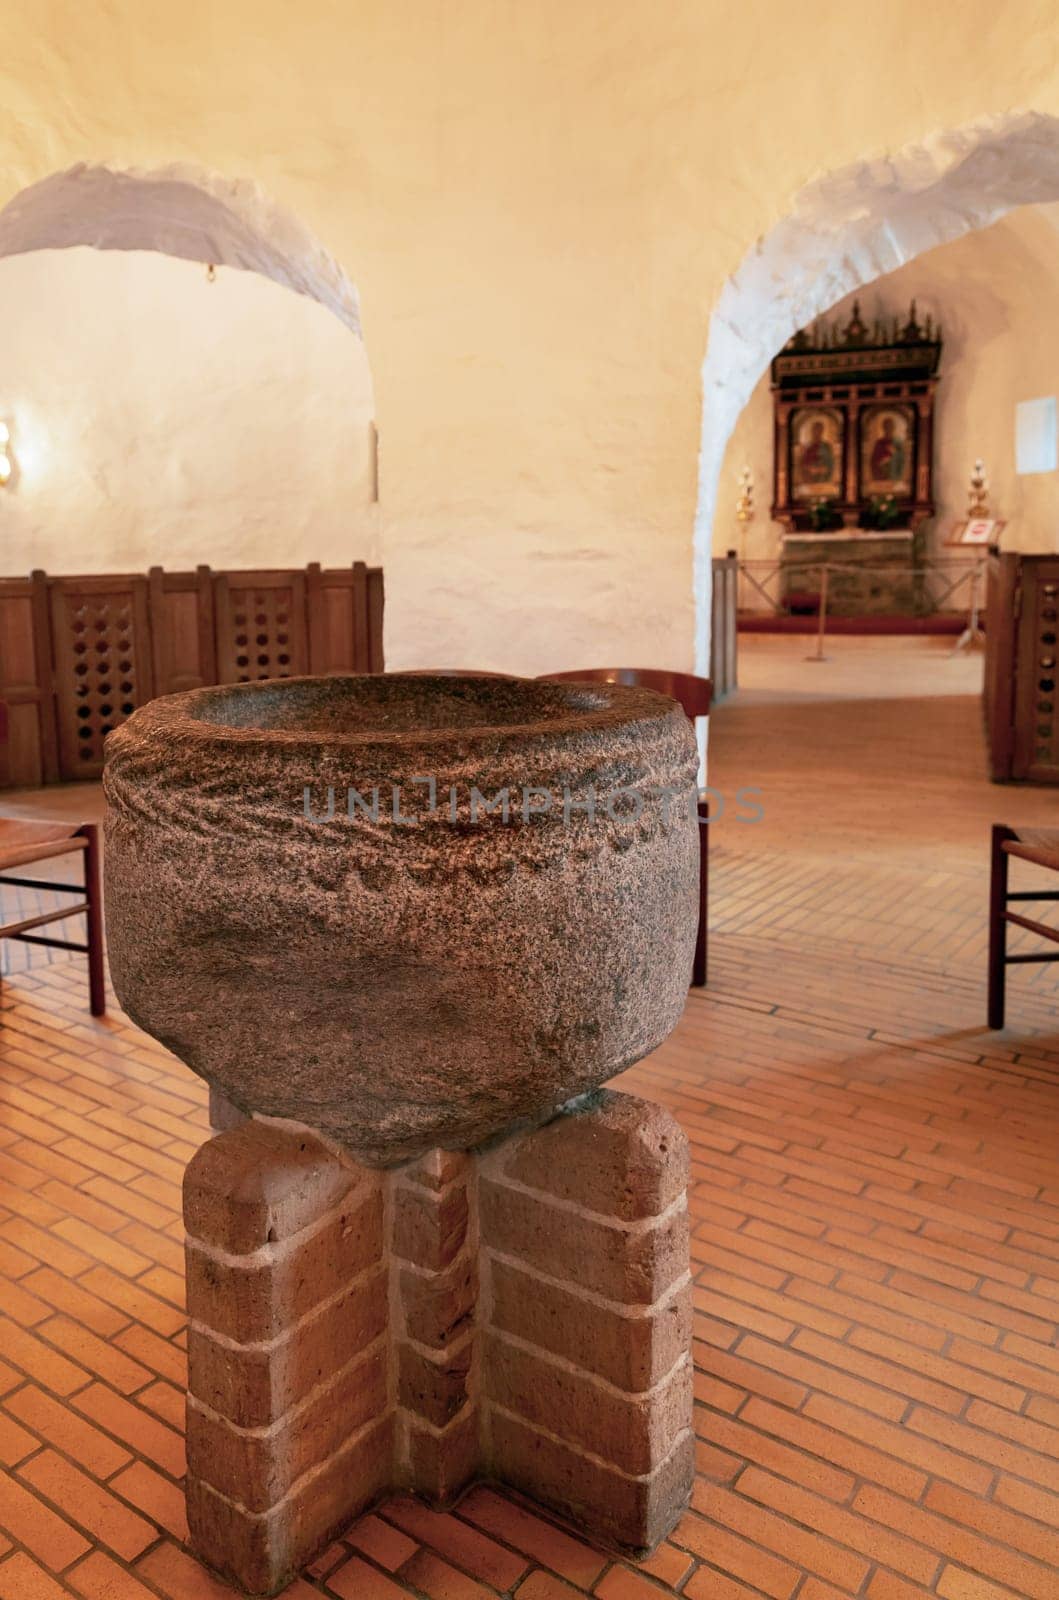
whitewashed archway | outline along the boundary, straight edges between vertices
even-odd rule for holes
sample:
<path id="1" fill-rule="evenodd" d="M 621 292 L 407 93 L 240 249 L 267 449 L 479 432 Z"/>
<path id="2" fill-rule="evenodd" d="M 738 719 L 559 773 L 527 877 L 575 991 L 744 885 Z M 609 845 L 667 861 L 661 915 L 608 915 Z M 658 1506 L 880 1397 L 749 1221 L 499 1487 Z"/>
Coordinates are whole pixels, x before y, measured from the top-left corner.
<path id="1" fill-rule="evenodd" d="M 297 218 L 274 202 L 258 184 L 244 180 L 229 180 L 199 168 L 177 165 L 149 171 L 80 164 L 50 176 L 20 192 L 0 212 L 0 258 L 40 250 L 87 246 L 102 250 L 143 250 L 255 272 L 324 305 L 360 338 L 358 294 L 340 266 Z"/>
<path id="2" fill-rule="evenodd" d="M 3 546 L 22 562 L 56 571 L 133 572 L 159 561 L 189 569 L 206 559 L 221 568 L 298 566 L 310 558 L 334 566 L 353 559 L 380 560 L 374 386 L 361 329 L 356 288 L 318 239 L 258 186 L 183 165 L 143 171 L 79 164 L 22 190 L 0 212 L 0 266 L 10 327 L 6 345 L 1 409 L 12 430 L 17 476 L 5 498 Z M 212 288 L 200 263 L 219 267 Z"/>
<path id="3" fill-rule="evenodd" d="M 753 247 L 723 289 L 711 318 L 703 370 L 703 410 L 694 550 L 697 671 L 708 674 L 712 531 L 718 482 L 726 445 L 739 415 L 774 354 L 796 332 L 849 293 L 934 247 L 986 226 L 1018 206 L 1059 200 L 1059 118 L 1032 111 L 988 118 L 962 129 L 945 132 L 890 156 L 859 161 L 813 181 L 795 196 L 791 213 Z"/>

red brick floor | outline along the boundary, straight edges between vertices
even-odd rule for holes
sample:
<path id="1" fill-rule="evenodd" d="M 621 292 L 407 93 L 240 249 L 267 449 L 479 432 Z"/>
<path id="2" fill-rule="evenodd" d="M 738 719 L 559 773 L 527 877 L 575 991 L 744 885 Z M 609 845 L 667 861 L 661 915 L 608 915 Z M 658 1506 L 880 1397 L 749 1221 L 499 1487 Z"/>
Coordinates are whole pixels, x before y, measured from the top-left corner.
<path id="1" fill-rule="evenodd" d="M 811 767 L 803 743 L 835 725 L 833 710 L 763 707 L 716 718 L 716 770 L 762 782 L 773 809 L 763 830 L 718 833 L 711 988 L 692 996 L 678 1033 L 622 1082 L 673 1107 L 692 1138 L 699 1474 L 691 1509 L 653 1559 L 638 1565 L 611 1558 L 512 1499 L 478 1487 L 447 1517 L 397 1499 L 361 1520 L 287 1593 L 294 1597 L 563 1600 L 655 1600 L 669 1592 L 697 1600 L 906 1600 L 929 1594 L 952 1600 L 1059 1598 L 1059 996 L 1052 968 L 1014 978 L 1007 1033 L 984 1031 L 981 972 L 984 824 L 991 815 L 1042 819 L 1055 797 L 991 789 L 966 763 L 980 759 L 974 706 L 927 704 L 878 718 L 903 751 L 863 787 L 864 751 L 825 738 Z M 203 1086 L 116 1012 L 99 1024 L 88 1019 L 80 961 L 63 959 L 14 974 L 0 996 L 0 1599 L 220 1600 L 228 1594 L 181 1547 L 183 1316 L 179 1186 L 184 1163 L 206 1131 Z"/>

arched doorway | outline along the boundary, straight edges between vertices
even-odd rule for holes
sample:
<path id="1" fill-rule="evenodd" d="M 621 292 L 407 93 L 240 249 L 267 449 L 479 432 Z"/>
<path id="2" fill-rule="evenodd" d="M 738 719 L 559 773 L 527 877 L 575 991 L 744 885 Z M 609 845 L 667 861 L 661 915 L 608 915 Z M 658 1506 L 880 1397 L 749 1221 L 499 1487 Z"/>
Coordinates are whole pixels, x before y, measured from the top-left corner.
<path id="1" fill-rule="evenodd" d="M 891 156 L 862 160 L 812 181 L 795 196 L 790 213 L 749 251 L 721 294 L 711 317 L 703 369 L 703 407 L 694 549 L 697 671 L 708 672 L 711 589 L 711 546 L 718 482 L 725 448 L 738 417 L 772 357 L 798 329 L 854 291 L 930 249 L 994 222 L 1015 207 L 1059 200 L 1059 118 L 1033 111 L 986 119 L 908 147 Z"/>
<path id="2" fill-rule="evenodd" d="M 11 433 L 14 474 L 6 496 L 0 572 L 100 573 L 198 566 L 263 568 L 377 559 L 374 386 L 361 332 L 357 291 L 340 266 L 301 222 L 273 202 L 258 185 L 183 167 L 143 173 L 80 165 L 52 176 L 19 193 L 0 213 L 0 280 L 8 325 L 0 418 Z"/>
<path id="3" fill-rule="evenodd" d="M 126 170 L 100 165 L 81 164 L 54 174 L 18 193 L 0 213 L 0 256 L 85 245 L 102 250 L 151 250 L 183 259 L 253 271 L 324 305 L 360 339 L 361 331 L 357 291 L 341 267 L 298 219 L 274 202 L 258 184 L 243 180 L 230 180 L 196 167 L 172 166 L 152 171 Z"/>
<path id="4" fill-rule="evenodd" d="M 15 467 L 3 496 L 0 693 L 10 712 L 9 762 L 0 761 L 0 787 L 95 775 L 106 733 L 148 697 L 201 683 L 308 671 L 318 665 L 368 667 L 369 642 L 381 634 L 381 575 L 369 601 L 368 571 L 377 558 L 373 392 L 353 284 L 315 237 L 256 186 L 182 168 L 140 173 L 79 165 L 22 191 L 0 214 L 0 275 L 9 327 L 0 402 Z"/>

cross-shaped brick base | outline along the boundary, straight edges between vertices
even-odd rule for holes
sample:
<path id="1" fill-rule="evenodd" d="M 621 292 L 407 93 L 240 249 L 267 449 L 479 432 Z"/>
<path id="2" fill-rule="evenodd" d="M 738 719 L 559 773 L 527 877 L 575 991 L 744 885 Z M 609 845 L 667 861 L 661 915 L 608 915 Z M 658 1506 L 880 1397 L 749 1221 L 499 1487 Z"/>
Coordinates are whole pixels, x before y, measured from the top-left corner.
<path id="1" fill-rule="evenodd" d="M 242 1122 L 213 1138 L 189 1163 L 184 1186 L 189 1317 L 188 1514 L 193 1544 L 202 1559 L 251 1594 L 274 1594 L 366 1506 L 395 1488 L 410 1490 L 436 1506 L 450 1505 L 475 1478 L 507 1484 L 557 1511 L 599 1541 L 633 1552 L 649 1550 L 668 1532 L 686 1504 L 693 1477 L 691 1314 L 686 1198 L 688 1171 L 686 1137 L 665 1109 L 622 1094 L 601 1091 L 536 1127 L 466 1155 L 439 1151 L 390 1172 L 356 1165 L 305 1127 L 258 1120 Z"/>

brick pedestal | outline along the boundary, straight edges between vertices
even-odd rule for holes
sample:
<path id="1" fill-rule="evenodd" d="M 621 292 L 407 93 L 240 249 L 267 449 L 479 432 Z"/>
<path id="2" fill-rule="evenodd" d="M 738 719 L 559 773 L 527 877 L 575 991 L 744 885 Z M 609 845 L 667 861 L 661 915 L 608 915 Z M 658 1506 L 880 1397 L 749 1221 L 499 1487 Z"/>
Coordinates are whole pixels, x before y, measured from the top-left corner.
<path id="1" fill-rule="evenodd" d="M 252 1594 L 274 1593 L 368 1505 L 395 1487 L 411 1490 L 437 1506 L 449 1504 L 477 1477 L 516 1487 L 610 1545 L 639 1552 L 668 1533 L 688 1498 L 693 1469 L 686 1139 L 666 1111 L 626 1095 L 603 1093 L 539 1126 L 466 1156 L 437 1151 L 396 1171 L 355 1166 L 305 1128 L 250 1120 L 221 1133 L 196 1154 L 184 1178 L 189 1316 L 188 1513 L 192 1540 L 202 1559 Z"/>
<path id="2" fill-rule="evenodd" d="M 620 1094 L 604 1094 L 592 1111 L 561 1116 L 529 1134 L 509 1138 L 481 1159 L 479 1171 L 483 1459 L 490 1476 L 519 1488 L 609 1543 L 638 1550 L 651 1548 L 669 1531 L 689 1495 L 693 1474 L 691 1327 L 687 1209 L 687 1146 L 684 1134 L 663 1109 Z"/>

